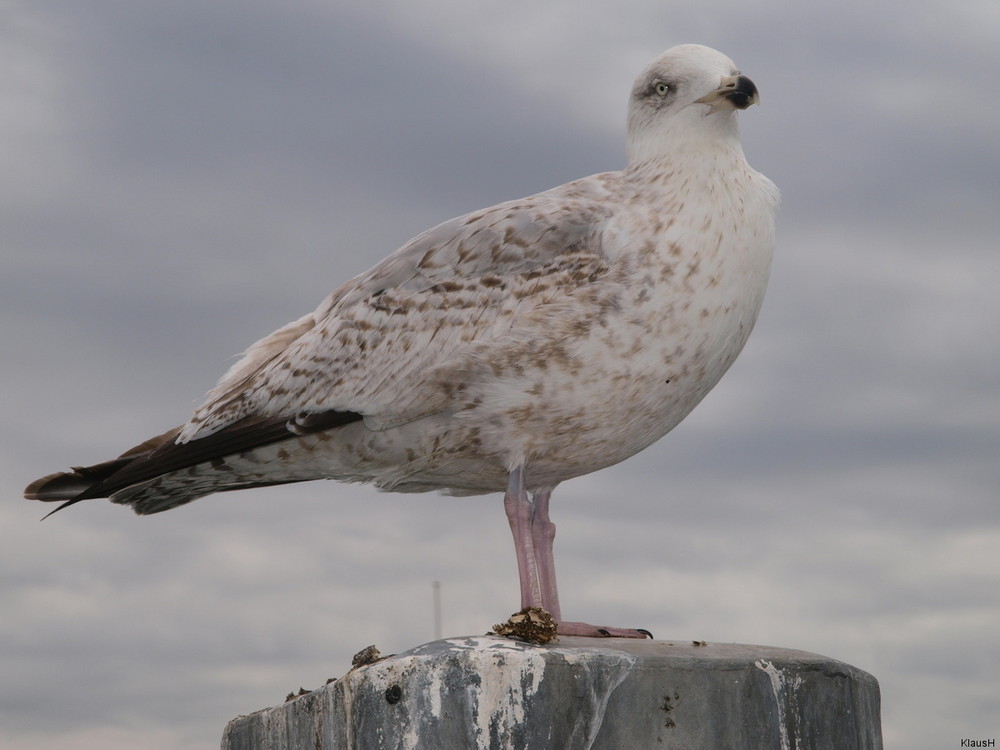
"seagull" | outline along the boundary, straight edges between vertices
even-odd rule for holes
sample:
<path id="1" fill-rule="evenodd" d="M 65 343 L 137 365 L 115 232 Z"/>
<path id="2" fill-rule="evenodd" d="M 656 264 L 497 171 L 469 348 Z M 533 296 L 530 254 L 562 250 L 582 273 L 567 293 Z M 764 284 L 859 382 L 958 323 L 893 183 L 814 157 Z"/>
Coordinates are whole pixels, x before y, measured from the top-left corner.
<path id="1" fill-rule="evenodd" d="M 759 101 L 756 87 L 727 56 L 706 46 L 687 44 L 671 48 L 651 62 L 634 83 L 627 110 L 627 166 L 457 217 L 420 234 L 369 270 L 335 289 L 317 309 L 254 343 L 222 378 L 186 423 L 105 462 L 43 477 L 25 489 L 27 499 L 62 502 L 56 510 L 89 498 L 108 498 L 144 514 L 161 512 L 213 493 L 320 479 L 370 483 L 381 490 L 475 495 L 501 492 L 514 541 L 523 609 L 537 607 L 549 612 L 563 635 L 647 637 L 647 631 L 562 620 L 555 574 L 550 498 L 558 483 L 623 461 L 661 438 L 691 412 L 726 372 L 746 343 L 763 301 L 772 258 L 778 189 L 748 165 L 741 147 L 736 113 Z"/>

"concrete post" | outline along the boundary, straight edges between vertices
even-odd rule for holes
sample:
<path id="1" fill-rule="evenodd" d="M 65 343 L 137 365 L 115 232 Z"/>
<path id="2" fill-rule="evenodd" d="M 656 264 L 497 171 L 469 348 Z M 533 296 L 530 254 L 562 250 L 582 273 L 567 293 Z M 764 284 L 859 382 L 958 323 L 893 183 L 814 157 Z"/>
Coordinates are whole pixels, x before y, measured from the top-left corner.
<path id="1" fill-rule="evenodd" d="M 233 720 L 225 729 L 222 750 L 481 750 L 647 750 L 881 750 L 879 687 L 873 676 L 841 662 L 806 652 L 769 647 L 727 644 L 562 637 L 549 645 L 531 645 L 489 635 L 435 641 L 349 672 L 343 678 L 282 705 Z"/>

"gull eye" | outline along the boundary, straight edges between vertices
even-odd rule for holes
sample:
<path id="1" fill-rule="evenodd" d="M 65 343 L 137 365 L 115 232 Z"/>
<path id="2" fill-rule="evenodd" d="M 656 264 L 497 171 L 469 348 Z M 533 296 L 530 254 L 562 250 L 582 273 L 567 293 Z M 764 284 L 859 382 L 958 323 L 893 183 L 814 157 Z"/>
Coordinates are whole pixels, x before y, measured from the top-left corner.
<path id="1" fill-rule="evenodd" d="M 669 86 L 665 83 L 661 81 L 657 81 L 654 86 L 654 89 L 657 95 L 661 97 L 665 97 L 669 92 Z"/>

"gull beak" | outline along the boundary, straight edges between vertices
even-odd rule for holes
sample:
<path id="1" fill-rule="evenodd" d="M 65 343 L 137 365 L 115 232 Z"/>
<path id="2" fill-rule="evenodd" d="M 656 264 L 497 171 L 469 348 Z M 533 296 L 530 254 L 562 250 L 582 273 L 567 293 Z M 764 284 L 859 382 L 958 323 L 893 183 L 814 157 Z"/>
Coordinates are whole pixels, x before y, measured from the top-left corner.
<path id="1" fill-rule="evenodd" d="M 696 103 L 705 103 L 717 110 L 725 107 L 743 110 L 760 101 L 756 86 L 748 77 L 741 75 L 732 76 L 724 76 L 721 80 L 719 88 L 707 95 L 697 100 Z"/>

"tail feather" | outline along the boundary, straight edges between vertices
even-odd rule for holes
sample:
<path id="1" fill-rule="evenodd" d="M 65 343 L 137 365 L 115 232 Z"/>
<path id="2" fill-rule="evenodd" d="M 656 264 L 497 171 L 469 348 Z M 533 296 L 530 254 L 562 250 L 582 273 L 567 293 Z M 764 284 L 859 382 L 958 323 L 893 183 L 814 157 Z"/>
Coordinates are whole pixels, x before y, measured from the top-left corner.
<path id="1" fill-rule="evenodd" d="M 211 435 L 184 443 L 175 442 L 181 428 L 175 428 L 148 440 L 124 453 L 118 458 L 88 467 L 75 467 L 71 471 L 48 475 L 31 483 L 23 492 L 27 499 L 63 503 L 44 517 L 85 499 L 109 497 L 116 502 L 133 505 L 136 512 L 143 514 L 159 512 L 215 492 L 284 483 L 280 481 L 247 481 L 234 476 L 228 481 L 183 481 L 171 491 L 166 491 L 160 479 L 203 464 L 224 465 L 225 457 L 246 454 L 260 447 L 343 426 L 363 419 L 362 415 L 351 412 L 328 411 L 319 413 L 277 418 L 247 417 Z M 292 477 L 285 481 L 303 481 Z"/>
<path id="2" fill-rule="evenodd" d="M 88 467 L 74 467 L 68 472 L 59 472 L 45 476 L 30 483 L 23 493 L 26 499 L 50 502 L 72 500 L 123 467 L 130 459 L 115 459 L 115 460 Z"/>
<path id="3" fill-rule="evenodd" d="M 101 492 L 99 488 L 103 487 L 117 473 L 134 462 L 146 458 L 156 449 L 173 441 L 181 429 L 177 427 L 151 438 L 125 452 L 117 458 L 87 467 L 72 467 L 70 472 L 59 472 L 45 476 L 29 484 L 24 492 L 24 498 L 46 502 L 55 502 L 62 501 L 60 505 L 44 516 L 42 520 L 69 506 L 86 499 L 109 496 L 110 492 Z"/>

